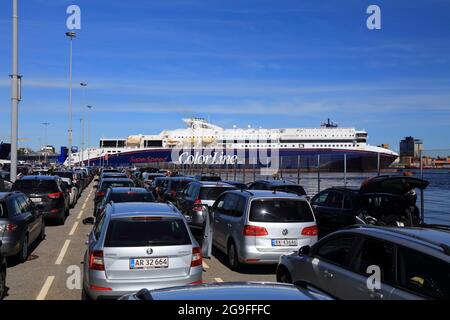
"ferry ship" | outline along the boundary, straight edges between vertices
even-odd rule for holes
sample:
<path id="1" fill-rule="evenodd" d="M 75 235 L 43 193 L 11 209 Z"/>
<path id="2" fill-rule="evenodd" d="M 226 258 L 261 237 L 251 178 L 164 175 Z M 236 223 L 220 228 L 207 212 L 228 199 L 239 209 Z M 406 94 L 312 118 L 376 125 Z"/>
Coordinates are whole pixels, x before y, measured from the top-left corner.
<path id="1" fill-rule="evenodd" d="M 366 131 L 353 128 L 342 128 L 329 120 L 317 128 L 290 128 L 272 129 L 254 128 L 250 127 L 225 129 L 201 118 L 187 118 L 183 120 L 187 127 L 182 129 L 165 130 L 155 135 L 132 135 L 127 138 L 101 139 L 98 147 L 90 148 L 72 154 L 71 163 L 75 165 L 85 165 L 132 166 L 163 165 L 169 163 L 174 163 L 204 165 L 265 167 L 273 166 L 273 162 L 277 162 L 277 166 L 283 168 L 324 168 L 342 170 L 344 163 L 349 171 L 357 171 L 374 170 L 386 168 L 397 158 L 398 154 L 388 149 L 367 144 L 368 135 Z M 272 160 L 260 161 L 263 153 Z"/>

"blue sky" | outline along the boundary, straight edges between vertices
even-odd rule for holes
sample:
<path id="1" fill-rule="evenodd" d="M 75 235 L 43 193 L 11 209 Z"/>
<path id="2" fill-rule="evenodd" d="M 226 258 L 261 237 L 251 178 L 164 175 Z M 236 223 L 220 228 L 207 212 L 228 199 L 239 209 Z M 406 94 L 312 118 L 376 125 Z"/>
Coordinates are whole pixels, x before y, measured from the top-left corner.
<path id="1" fill-rule="evenodd" d="M 255 127 L 315 127 L 329 117 L 341 125 L 368 130 L 370 144 L 388 143 L 397 151 L 400 138 L 409 135 L 424 139 L 426 149 L 450 147 L 450 0 L 397 1 L 365 0 L 320 1 L 256 0 L 223 1 L 213 0 L 136 0 L 130 1 L 108 0 L 20 0 L 20 72 L 23 76 L 23 91 L 20 106 L 20 137 L 32 139 L 20 142 L 21 146 L 36 148 L 43 144 L 44 131 L 42 122 L 50 122 L 47 142 L 58 147 L 67 143 L 68 67 L 69 42 L 66 38 L 66 7 L 71 4 L 80 5 L 82 12 L 82 27 L 74 41 L 74 146 L 79 144 L 81 134 L 79 121 L 83 104 L 79 82 L 87 82 L 86 103 L 92 105 L 92 142 L 96 144 L 100 137 L 121 137 L 139 133 L 153 134 L 165 129 L 184 127 L 181 117 L 202 116 L 224 127 L 251 125 Z M 10 85 L 8 76 L 11 72 L 11 0 L 0 2 L 0 140 L 8 140 L 10 132 Z M 382 15 L 382 30 L 369 31 L 366 26 L 366 8 L 371 4 L 380 5 Z"/>

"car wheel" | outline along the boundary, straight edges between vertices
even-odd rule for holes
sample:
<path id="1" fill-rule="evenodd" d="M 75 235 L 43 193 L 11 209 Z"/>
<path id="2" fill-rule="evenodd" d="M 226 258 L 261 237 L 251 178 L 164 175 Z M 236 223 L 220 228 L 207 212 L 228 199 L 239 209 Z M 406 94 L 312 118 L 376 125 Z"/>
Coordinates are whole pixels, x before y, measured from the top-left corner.
<path id="1" fill-rule="evenodd" d="M 6 294 L 6 269 L 1 269 L 0 272 L 0 300 L 2 300 Z"/>
<path id="2" fill-rule="evenodd" d="M 289 272 L 285 267 L 278 268 L 276 277 L 277 278 L 277 282 L 284 283 L 292 283 L 292 279 Z"/>
<path id="3" fill-rule="evenodd" d="M 84 287 L 83 286 L 81 296 L 81 300 L 93 300 L 86 291 Z"/>
<path id="4" fill-rule="evenodd" d="M 66 213 L 64 212 L 62 212 L 60 217 L 57 219 L 57 223 L 60 225 L 64 225 L 66 216 Z"/>
<path id="5" fill-rule="evenodd" d="M 23 263 L 27 260 L 28 256 L 28 236 L 25 236 L 22 241 L 21 245 L 21 249 L 17 256 L 17 259 L 19 263 Z"/>
<path id="6" fill-rule="evenodd" d="M 234 242 L 231 242 L 228 248 L 228 262 L 229 266 L 233 271 L 237 271 L 240 269 L 240 265 L 238 257 L 238 254 Z"/>
<path id="7" fill-rule="evenodd" d="M 44 240 L 46 236 L 45 231 L 45 223 L 46 222 L 42 221 L 41 231 L 39 237 L 39 241 L 43 241 Z"/>

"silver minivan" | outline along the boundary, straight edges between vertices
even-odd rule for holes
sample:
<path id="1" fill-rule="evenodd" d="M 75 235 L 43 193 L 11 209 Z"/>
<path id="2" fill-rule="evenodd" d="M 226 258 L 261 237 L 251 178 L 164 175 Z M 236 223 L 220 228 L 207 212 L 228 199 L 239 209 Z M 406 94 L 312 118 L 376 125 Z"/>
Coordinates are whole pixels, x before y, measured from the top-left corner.
<path id="1" fill-rule="evenodd" d="M 315 218 L 310 204 L 304 197 L 288 193 L 280 192 L 252 190 L 236 190 L 225 192 L 217 199 L 212 208 L 213 222 L 213 245 L 227 255 L 229 266 L 234 270 L 238 270 L 241 264 L 274 264 L 278 263 L 280 256 L 297 251 L 302 246 L 314 244 L 317 240 L 317 228 Z"/>
<path id="2" fill-rule="evenodd" d="M 105 213 L 95 226 L 89 236 L 88 247 L 85 254 L 82 299 L 118 298 L 123 295 L 136 292 L 144 288 L 153 289 L 192 284 L 200 284 L 202 280 L 202 257 L 200 247 L 192 235 L 184 217 L 173 205 L 162 203 L 111 203 L 106 208 Z M 94 217 L 84 219 L 83 223 L 88 224 L 94 223 Z"/>

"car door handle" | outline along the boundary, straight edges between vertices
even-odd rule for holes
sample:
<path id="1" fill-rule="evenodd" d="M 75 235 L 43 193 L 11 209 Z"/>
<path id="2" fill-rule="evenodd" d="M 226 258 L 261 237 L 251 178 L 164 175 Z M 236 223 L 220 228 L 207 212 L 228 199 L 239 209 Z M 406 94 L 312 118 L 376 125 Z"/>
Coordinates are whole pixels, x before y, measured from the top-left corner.
<path id="1" fill-rule="evenodd" d="M 332 273 L 327 270 L 326 269 L 323 273 L 323 277 L 326 278 L 330 279 L 333 278 L 334 274 L 333 276 L 333 273 Z"/>

